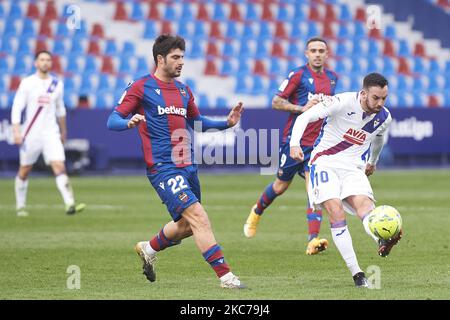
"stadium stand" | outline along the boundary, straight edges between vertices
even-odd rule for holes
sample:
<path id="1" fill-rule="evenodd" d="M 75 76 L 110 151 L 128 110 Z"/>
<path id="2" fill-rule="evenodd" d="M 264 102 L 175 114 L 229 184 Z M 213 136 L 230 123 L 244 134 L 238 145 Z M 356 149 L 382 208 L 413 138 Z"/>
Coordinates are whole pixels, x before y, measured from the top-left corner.
<path id="1" fill-rule="evenodd" d="M 4 75 L 0 82 L 0 101 L 9 103 L 14 95 L 17 80 L 33 71 L 33 57 L 36 50 L 48 49 L 54 53 L 54 72 L 64 79 L 67 88 L 65 96 L 68 107 L 77 108 L 78 95 L 87 95 L 91 108 L 112 108 L 115 100 L 131 79 L 152 71 L 153 65 L 151 50 L 154 37 L 163 32 L 176 32 L 187 40 L 186 63 L 182 79 L 189 76 L 189 84 L 196 88 L 194 92 L 201 107 L 224 107 L 238 100 L 245 101 L 248 107 L 263 108 L 270 106 L 270 99 L 291 68 L 304 63 L 303 53 L 306 40 L 313 36 L 322 36 L 329 41 L 331 51 L 328 66 L 336 70 L 341 80 L 338 84 L 338 91 L 357 90 L 365 73 L 375 71 L 383 72 L 392 83 L 389 103 L 394 107 L 449 107 L 450 74 L 449 50 L 443 41 L 430 40 L 414 30 L 412 25 L 405 24 L 388 1 L 311 0 L 259 1 L 212 0 L 188 1 L 81 0 L 76 3 L 82 13 L 82 19 L 75 29 L 68 28 L 67 20 L 73 19 L 69 1 L 48 1 L 20 0 L 0 3 L 0 70 Z M 365 4 L 384 4 L 383 20 L 388 22 L 380 29 L 368 29 L 366 25 L 367 16 Z M 419 0 L 434 9 L 448 15 L 449 7 L 448 1 L 434 0 Z M 404 37 L 404 33 L 415 37 Z M 10 105 L 0 107 L 9 109 Z"/>

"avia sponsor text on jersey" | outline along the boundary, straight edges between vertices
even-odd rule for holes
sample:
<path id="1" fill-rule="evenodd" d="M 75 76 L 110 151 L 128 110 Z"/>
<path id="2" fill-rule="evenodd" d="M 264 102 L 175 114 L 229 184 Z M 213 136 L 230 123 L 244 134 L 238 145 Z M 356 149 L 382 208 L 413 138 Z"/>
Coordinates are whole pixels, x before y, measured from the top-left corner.
<path id="1" fill-rule="evenodd" d="M 366 138 L 366 133 L 362 130 L 358 130 L 350 128 L 350 129 L 346 130 L 348 131 L 344 134 L 343 138 L 347 141 L 353 144 L 360 145 L 362 145 L 364 142 Z"/>

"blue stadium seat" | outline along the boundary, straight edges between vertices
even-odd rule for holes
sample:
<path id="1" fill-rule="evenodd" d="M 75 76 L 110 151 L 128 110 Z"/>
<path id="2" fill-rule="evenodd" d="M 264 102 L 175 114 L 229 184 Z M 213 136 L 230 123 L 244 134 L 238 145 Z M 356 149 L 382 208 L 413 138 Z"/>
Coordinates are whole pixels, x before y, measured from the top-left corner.
<path id="1" fill-rule="evenodd" d="M 87 95 L 94 92 L 94 90 L 92 80 L 92 75 L 90 74 L 83 74 L 79 90 L 79 94 L 82 95 Z"/>
<path id="2" fill-rule="evenodd" d="M 216 2 L 215 4 L 214 2 L 214 9 L 212 19 L 215 21 L 223 21 L 227 20 L 227 19 L 224 12 L 223 6 L 220 2 Z"/>
<path id="3" fill-rule="evenodd" d="M 111 56 L 115 56 L 117 53 L 117 48 L 116 44 L 114 40 L 107 40 L 106 42 L 106 46 L 104 52 L 105 55 Z"/>
<path id="4" fill-rule="evenodd" d="M 237 74 L 238 78 L 242 78 L 249 74 L 250 72 L 250 70 L 249 63 L 246 58 L 239 58 Z"/>
<path id="5" fill-rule="evenodd" d="M 352 75 L 360 75 L 363 73 L 364 73 L 361 63 L 361 59 L 353 57 L 350 71 L 351 71 Z"/>
<path id="6" fill-rule="evenodd" d="M 219 108 L 228 109 L 229 107 L 227 99 L 224 97 L 217 97 L 216 102 L 216 107 Z"/>
<path id="7" fill-rule="evenodd" d="M 298 2 L 295 2 L 294 6 L 295 4 L 293 19 L 293 23 L 294 25 L 298 25 L 303 22 L 304 22 L 307 17 L 306 17 L 304 12 L 302 9 L 302 3 Z"/>
<path id="8" fill-rule="evenodd" d="M 93 106 L 97 109 L 105 109 L 110 108 L 109 103 L 107 99 L 106 95 L 103 91 L 103 93 L 99 93 L 96 95 L 96 99 L 95 106 Z"/>
<path id="9" fill-rule="evenodd" d="M 450 73 L 450 61 L 447 61 L 445 65 L 445 73 Z"/>
<path id="10" fill-rule="evenodd" d="M 141 5 L 142 4 L 138 1 L 133 1 L 132 4 L 132 8 L 131 12 L 130 19 L 136 21 L 140 21 L 144 19 L 144 14 Z"/>
<path id="11" fill-rule="evenodd" d="M 446 107 L 450 107 L 450 90 L 447 90 L 445 93 L 444 102 L 444 106 Z"/>
<path id="12" fill-rule="evenodd" d="M 340 4 L 340 11 L 339 20 L 346 21 L 351 21 L 352 19 L 352 15 L 349 9 L 347 4 Z"/>
<path id="13" fill-rule="evenodd" d="M 422 57 L 416 56 L 413 60 L 413 72 L 416 73 L 424 73 L 425 71 L 424 61 Z"/>
<path id="14" fill-rule="evenodd" d="M 121 77 L 118 77 L 116 78 L 115 89 L 117 95 L 118 90 L 119 92 L 120 90 L 119 98 L 127 86 L 128 83 L 125 78 Z M 118 100 L 117 98 L 116 102 Z M 115 96 L 116 98 L 116 94 Z"/>
<path id="15" fill-rule="evenodd" d="M 339 24 L 338 32 L 337 33 L 337 37 L 340 39 L 349 39 L 350 37 L 350 31 L 349 31 L 347 23 L 341 23 L 343 24 Z"/>
<path id="16" fill-rule="evenodd" d="M 67 59 L 67 64 L 66 71 L 72 73 L 79 73 L 80 71 L 78 60 L 78 57 L 79 55 L 75 53 L 76 54 L 70 54 L 68 58 Z"/>
<path id="17" fill-rule="evenodd" d="M 175 9 L 172 5 L 166 5 L 166 7 L 164 13 L 164 20 L 169 21 L 176 21 L 177 19 L 177 15 Z M 188 15 L 181 21 L 186 22 L 192 20 L 192 13 L 190 14 L 184 11 L 184 7 L 183 5 L 183 9 L 182 16 L 183 14 Z"/>
<path id="18" fill-rule="evenodd" d="M 212 107 L 209 102 L 208 96 L 204 94 L 200 94 L 199 96 L 199 100 L 198 107 L 201 108 L 207 108 Z"/>
<path id="19" fill-rule="evenodd" d="M 137 61 L 136 72 L 141 74 L 144 75 L 150 73 L 151 70 L 150 69 L 147 62 L 147 58 L 143 57 L 138 57 Z"/>
<path id="20" fill-rule="evenodd" d="M 130 59 L 129 57 L 123 57 L 120 59 L 119 72 L 120 73 L 122 73 L 127 74 L 131 72 L 131 68 Z"/>
<path id="21" fill-rule="evenodd" d="M 277 21 L 290 22 L 292 19 L 289 14 L 289 10 L 288 10 L 287 6 L 280 5 L 278 8 L 278 13 L 276 19 Z"/>
<path id="22" fill-rule="evenodd" d="M 294 21 L 291 25 L 291 29 L 290 34 L 289 33 L 290 38 L 295 39 L 300 39 L 302 35 L 302 32 L 300 27 L 301 23 L 302 22 L 298 22 Z"/>
<path id="23" fill-rule="evenodd" d="M 69 31 L 68 29 L 65 21 L 59 21 L 57 25 L 56 36 L 59 37 L 68 37 L 69 35 Z"/>
<path id="24" fill-rule="evenodd" d="M 368 63 L 366 72 L 368 73 L 375 72 L 379 72 L 379 68 L 377 62 L 376 64 L 377 60 L 376 58 L 372 58 L 367 60 Z"/>
<path id="25" fill-rule="evenodd" d="M 66 54 L 65 45 L 64 41 L 60 40 L 58 41 L 54 41 L 53 46 L 52 52 L 54 55 L 61 56 Z"/>
<path id="26" fill-rule="evenodd" d="M 246 82 L 246 77 L 244 76 L 239 76 L 239 74 L 236 78 L 236 80 L 235 93 L 240 94 L 247 94 L 249 91 L 249 89 Z"/>
<path id="27" fill-rule="evenodd" d="M 34 25 L 33 20 L 28 18 L 24 18 L 26 19 L 24 20 L 21 35 L 21 37 L 32 38 L 32 37 L 36 37 L 36 31 Z"/>
<path id="28" fill-rule="evenodd" d="M 98 71 L 98 69 L 95 56 L 89 55 L 87 55 L 85 61 L 84 74 L 88 74 L 97 73 Z"/>
<path id="29" fill-rule="evenodd" d="M 413 84 L 413 89 L 412 87 L 413 92 L 419 92 L 423 90 L 424 88 L 424 86 L 421 78 L 419 77 L 415 78 L 414 77 Z"/>
<path id="30" fill-rule="evenodd" d="M 27 55 L 25 54 L 21 55 L 17 55 L 15 58 L 15 62 L 12 73 L 14 75 L 21 75 L 26 73 L 29 71 L 28 68 L 26 61 L 26 59 Z"/>
<path id="31" fill-rule="evenodd" d="M 347 67 L 344 61 L 345 60 L 340 59 L 336 61 L 335 71 L 334 69 L 334 71 L 338 74 L 344 74 L 348 72 Z"/>
<path id="32" fill-rule="evenodd" d="M 249 44 L 247 40 L 243 39 L 242 41 L 241 39 L 239 52 L 238 54 L 239 58 L 248 58 L 254 55 L 252 51 L 253 51 Z"/>
<path id="33" fill-rule="evenodd" d="M 24 37 L 21 37 L 19 40 L 19 44 L 16 53 L 17 54 L 31 55 L 32 54 L 28 38 Z"/>
<path id="34" fill-rule="evenodd" d="M 300 51 L 296 42 L 290 42 L 288 48 L 287 55 L 290 57 L 299 57 L 297 56 L 301 55 Z"/>
<path id="35" fill-rule="evenodd" d="M 83 45 L 84 39 L 81 37 L 73 37 L 72 40 L 72 45 L 70 51 L 71 54 L 79 55 L 83 55 L 85 52 Z"/>
<path id="36" fill-rule="evenodd" d="M 73 35 L 75 37 L 86 38 L 88 37 L 88 33 L 86 21 L 82 20 L 80 22 L 79 28 L 75 29 L 75 31 Z"/>
<path id="37" fill-rule="evenodd" d="M 429 81 L 427 89 L 428 94 L 435 94 L 440 92 L 441 91 L 439 83 L 437 77 L 429 77 Z"/>
<path id="38" fill-rule="evenodd" d="M 191 37 L 190 31 L 189 28 L 189 23 L 183 21 L 183 23 L 179 23 L 178 26 L 177 34 L 185 39 L 190 39 Z"/>
<path id="39" fill-rule="evenodd" d="M 349 54 L 349 50 L 348 50 L 346 45 L 345 42 L 338 42 L 337 45 L 335 55 L 341 57 L 348 57 Z"/>
<path id="40" fill-rule="evenodd" d="M 298 63 L 293 59 L 289 59 L 291 60 L 288 60 L 287 69 L 286 67 L 285 74 L 287 75 L 294 69 L 298 67 Z"/>
<path id="41" fill-rule="evenodd" d="M 353 36 L 353 41 L 358 41 L 365 38 L 366 36 L 366 28 L 365 24 L 359 21 L 356 21 L 354 25 L 355 26 L 355 30 Z"/>
<path id="42" fill-rule="evenodd" d="M 5 83 L 3 75 L 0 75 L 0 93 L 6 92 L 7 91 L 7 87 Z"/>
<path id="43" fill-rule="evenodd" d="M 384 57 L 383 60 L 383 67 L 382 71 L 383 75 L 388 77 L 392 75 L 396 72 L 392 58 L 388 57 Z"/>
<path id="44" fill-rule="evenodd" d="M 316 22 L 310 21 L 308 24 L 307 34 L 306 36 L 308 39 L 314 37 L 320 36 Z"/>
<path id="45" fill-rule="evenodd" d="M 188 2 L 183 2 L 182 4 L 182 8 L 180 20 L 184 22 L 189 22 L 193 20 L 193 16 L 191 6 L 192 5 Z"/>
<path id="46" fill-rule="evenodd" d="M 370 60 L 374 59 L 380 56 L 380 50 L 378 41 L 371 39 L 370 39 L 368 43 L 368 49 L 367 56 L 369 59 Z"/>
<path id="47" fill-rule="evenodd" d="M 189 87 L 192 92 L 196 92 L 197 87 L 196 85 L 196 81 L 194 79 L 190 78 L 186 78 L 185 80 L 185 84 Z"/>
<path id="48" fill-rule="evenodd" d="M 77 89 L 75 83 L 74 79 L 71 77 L 65 77 L 64 80 L 64 92 L 76 91 L 75 90 Z"/>
<path id="49" fill-rule="evenodd" d="M 406 40 L 400 40 L 399 42 L 399 46 L 398 55 L 402 57 L 409 57 L 411 54 L 408 44 Z"/>
<path id="50" fill-rule="evenodd" d="M 128 57 L 136 55 L 135 54 L 135 47 L 134 42 L 130 41 L 125 41 L 123 44 L 122 50 L 121 53 L 121 57 L 124 58 Z"/>
<path id="51" fill-rule="evenodd" d="M 429 69 L 428 71 L 431 75 L 435 75 L 440 73 L 440 67 L 438 61 L 433 59 L 431 60 L 430 61 Z"/>
<path id="52" fill-rule="evenodd" d="M 223 47 L 222 56 L 228 58 L 235 57 L 235 51 L 232 42 L 225 42 L 224 46 Z"/>
<path id="53" fill-rule="evenodd" d="M 2 2 L 1 4 L 0 2 L 0 17 L 2 20 L 5 16 L 5 12 L 3 6 Z"/>
<path id="54" fill-rule="evenodd" d="M 259 18 L 254 4 L 249 2 L 246 5 L 246 9 L 245 20 L 250 21 L 255 21 Z"/>
<path id="55" fill-rule="evenodd" d="M 146 39 L 154 39 L 156 34 L 155 26 L 153 21 L 151 20 L 146 20 L 145 23 L 144 35 L 142 36 Z M 179 25 L 183 25 L 185 24 L 181 24 Z"/>
<path id="56" fill-rule="evenodd" d="M 253 31 L 252 24 L 248 23 L 245 23 L 241 37 L 241 39 L 246 41 L 247 40 L 254 39 L 255 35 Z"/>
<path id="57" fill-rule="evenodd" d="M 252 86 L 250 92 L 251 94 L 255 95 L 259 95 L 265 93 L 266 89 L 265 89 L 263 81 L 261 76 L 253 76 L 252 79 Z"/>
<path id="58" fill-rule="evenodd" d="M 387 25 L 384 33 L 384 37 L 389 39 L 394 40 L 396 39 L 396 31 L 395 26 L 391 25 Z"/>
<path id="59" fill-rule="evenodd" d="M 265 42 L 266 41 L 259 41 L 258 40 L 255 54 L 255 58 L 258 59 L 265 59 L 269 57 L 269 54 L 267 46 Z"/>
<path id="60" fill-rule="evenodd" d="M 269 73 L 272 75 L 279 75 L 281 68 L 281 66 L 280 59 L 276 57 L 271 57 L 270 62 Z"/>
<path id="61" fill-rule="evenodd" d="M 14 20 L 19 19 L 23 17 L 22 12 L 22 10 L 18 1 L 12 1 L 11 3 L 10 10 L 8 15 L 8 19 L 12 19 Z"/>
<path id="62" fill-rule="evenodd" d="M 397 87 L 396 89 L 397 93 L 400 92 L 408 92 L 410 88 L 409 87 L 407 80 L 405 76 L 401 74 L 400 73 L 397 77 Z"/>
<path id="63" fill-rule="evenodd" d="M 416 107 L 426 107 L 427 102 L 425 100 L 421 91 L 414 91 L 413 94 L 413 106 Z"/>
<path id="64" fill-rule="evenodd" d="M 18 34 L 16 26 L 15 20 L 11 18 L 9 18 L 5 21 L 3 33 L 3 37 L 8 36 L 15 36 Z"/>
<path id="65" fill-rule="evenodd" d="M 361 84 L 362 82 L 360 78 L 356 76 L 352 76 L 351 78 L 350 85 L 350 91 L 359 91 L 361 87 Z"/>
<path id="66" fill-rule="evenodd" d="M 280 85 L 279 81 L 275 78 L 274 78 L 270 80 L 269 85 L 269 91 L 271 96 L 273 97 L 273 95 L 277 93 Z"/>
<path id="67" fill-rule="evenodd" d="M 233 74 L 234 72 L 232 63 L 230 59 L 224 59 L 222 65 L 220 72 L 221 75 L 225 76 L 229 76 Z"/>
<path id="68" fill-rule="evenodd" d="M 13 92 L 9 92 L 8 95 L 8 106 L 12 106 L 14 101 L 16 91 L 15 93 L 15 91 Z"/>
<path id="69" fill-rule="evenodd" d="M 356 60 L 366 56 L 367 52 L 365 52 L 365 48 L 360 44 L 364 41 L 361 39 L 359 39 L 358 43 L 356 43 L 354 42 L 351 53 L 351 58 L 352 60 Z"/>
<path id="70" fill-rule="evenodd" d="M 264 21 L 262 21 L 259 25 L 258 41 L 262 41 L 272 39 L 272 33 L 268 22 Z"/>
<path id="71" fill-rule="evenodd" d="M 236 22 L 230 20 L 230 21 L 227 22 L 225 36 L 230 39 L 235 39 L 238 37 L 238 33 L 236 25 Z"/>
<path id="72" fill-rule="evenodd" d="M 200 39 L 204 39 L 207 37 L 203 21 L 197 20 L 194 24 L 194 28 L 193 37 L 195 41 L 194 42 L 199 40 Z"/>
<path id="73" fill-rule="evenodd" d="M 189 55 L 189 58 L 196 59 L 204 56 L 204 54 L 201 41 L 193 41 L 191 47 L 191 51 Z"/>

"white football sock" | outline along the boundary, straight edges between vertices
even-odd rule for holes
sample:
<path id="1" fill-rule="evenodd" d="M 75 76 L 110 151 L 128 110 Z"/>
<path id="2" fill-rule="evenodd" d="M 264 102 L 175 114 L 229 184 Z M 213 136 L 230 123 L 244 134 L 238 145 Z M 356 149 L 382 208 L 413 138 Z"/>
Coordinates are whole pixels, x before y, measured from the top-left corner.
<path id="1" fill-rule="evenodd" d="M 359 266 L 352 244 L 352 239 L 348 229 L 348 225 L 343 227 L 331 228 L 332 237 L 335 244 L 344 260 L 352 275 L 352 276 L 357 273 L 362 271 Z"/>
<path id="2" fill-rule="evenodd" d="M 65 174 L 61 174 L 57 176 L 56 177 L 56 181 L 57 187 L 61 194 L 63 198 L 65 205 L 68 206 L 72 205 L 75 203 L 72 189 L 68 176 Z"/>
<path id="3" fill-rule="evenodd" d="M 23 180 L 17 176 L 16 175 L 15 182 L 15 187 L 16 205 L 16 209 L 24 208 L 26 205 L 26 200 L 28 184 L 28 180 Z"/>
<path id="4" fill-rule="evenodd" d="M 369 214 L 365 215 L 362 221 L 364 228 L 367 234 L 372 237 L 377 244 L 378 244 L 379 239 L 372 233 L 369 227 L 368 222 L 369 224 L 369 220 L 368 218 Z"/>
<path id="5" fill-rule="evenodd" d="M 152 255 L 156 253 L 157 251 L 152 248 L 150 244 L 150 241 L 146 241 L 144 246 L 144 250 L 147 255 Z"/>

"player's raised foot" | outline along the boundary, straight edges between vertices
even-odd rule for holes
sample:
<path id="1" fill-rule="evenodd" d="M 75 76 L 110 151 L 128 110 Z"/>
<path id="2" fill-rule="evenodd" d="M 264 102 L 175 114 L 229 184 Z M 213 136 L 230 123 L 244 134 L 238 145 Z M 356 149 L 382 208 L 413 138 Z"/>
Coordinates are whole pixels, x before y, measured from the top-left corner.
<path id="1" fill-rule="evenodd" d="M 20 208 L 18 209 L 17 209 L 16 213 L 18 217 L 25 217 L 29 216 L 29 214 L 26 210 L 25 208 Z"/>
<path id="2" fill-rule="evenodd" d="M 308 255 L 313 255 L 317 254 L 322 251 L 326 250 L 328 246 L 328 241 L 325 239 L 320 239 L 317 237 L 315 238 L 314 238 L 309 242 L 307 246 L 306 253 Z"/>
<path id="3" fill-rule="evenodd" d="M 84 203 L 78 203 L 80 204 L 75 204 L 67 206 L 66 209 L 66 214 L 71 215 L 78 213 L 84 210 L 86 206 Z"/>
<path id="4" fill-rule="evenodd" d="M 146 243 L 146 241 L 141 241 L 143 242 L 139 242 L 135 245 L 135 249 L 137 253 L 141 259 L 143 263 L 143 273 L 150 282 L 154 282 L 156 279 L 156 274 L 154 269 L 154 265 L 157 259 L 156 255 L 155 254 L 151 255 L 149 255 L 145 252 L 144 247 Z"/>
<path id="5" fill-rule="evenodd" d="M 251 238 L 255 236 L 256 234 L 257 229 L 257 225 L 261 219 L 261 215 L 256 214 L 255 210 L 256 206 L 257 205 L 253 206 L 245 224 L 244 225 L 244 234 L 247 238 Z"/>
<path id="6" fill-rule="evenodd" d="M 230 272 L 220 278 L 222 288 L 233 289 L 247 289 L 247 287 L 240 281 L 238 277 L 233 274 L 233 273 Z"/>
<path id="7" fill-rule="evenodd" d="M 364 272 L 357 272 L 353 277 L 354 282 L 356 287 L 359 288 L 369 288 L 369 284 L 365 276 Z"/>
<path id="8" fill-rule="evenodd" d="M 402 236 L 402 230 L 400 230 L 400 232 L 394 237 L 388 240 L 380 239 L 379 242 L 378 254 L 382 257 L 384 257 L 388 256 L 390 252 L 394 245 L 396 245 L 400 240 Z"/>

